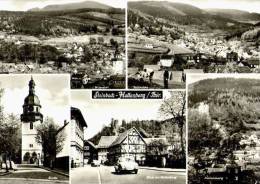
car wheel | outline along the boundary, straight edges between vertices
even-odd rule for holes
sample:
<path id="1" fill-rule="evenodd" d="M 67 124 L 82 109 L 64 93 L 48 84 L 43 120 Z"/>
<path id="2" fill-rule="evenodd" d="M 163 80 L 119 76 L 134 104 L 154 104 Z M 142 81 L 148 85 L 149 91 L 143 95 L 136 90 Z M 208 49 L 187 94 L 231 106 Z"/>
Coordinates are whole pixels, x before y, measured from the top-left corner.
<path id="1" fill-rule="evenodd" d="M 138 169 L 135 169 L 134 172 L 136 175 L 138 173 Z"/>
<path id="2" fill-rule="evenodd" d="M 121 173 L 122 171 L 122 169 L 120 165 L 119 165 L 118 169 L 118 173 Z"/>

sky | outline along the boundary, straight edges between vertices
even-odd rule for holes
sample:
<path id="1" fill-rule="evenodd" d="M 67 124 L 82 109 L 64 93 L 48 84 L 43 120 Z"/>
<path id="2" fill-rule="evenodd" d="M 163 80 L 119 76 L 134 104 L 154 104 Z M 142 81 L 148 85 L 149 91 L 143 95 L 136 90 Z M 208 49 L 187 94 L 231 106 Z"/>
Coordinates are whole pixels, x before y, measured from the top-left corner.
<path id="1" fill-rule="evenodd" d="M 252 74 L 254 73 L 248 74 L 224 74 L 216 73 L 218 74 L 213 73 L 211 74 L 188 74 L 187 76 L 186 85 L 187 85 L 197 82 L 201 80 L 210 79 L 223 78 L 230 77 L 235 78 L 239 78 L 256 79 L 260 79 L 260 74 Z"/>
<path id="2" fill-rule="evenodd" d="M 0 0 L 0 8 L 1 10 L 18 11 L 25 11 L 29 9 L 39 7 L 37 8 L 42 8 L 48 5 L 55 4 L 60 4 L 73 3 L 85 1 L 87 0 Z M 124 0 L 93 0 L 91 1 L 95 1 L 112 6 L 112 7 L 121 8 L 125 8 L 126 4 L 126 1 Z"/>
<path id="3" fill-rule="evenodd" d="M 35 93 L 38 97 L 40 101 L 41 107 L 41 112 L 44 118 L 48 116 L 49 117 L 53 118 L 55 123 L 61 126 L 64 124 L 64 120 L 70 121 L 70 96 L 69 75 L 22 75 L 0 75 L 0 88 L 4 89 L 4 93 L 0 101 L 0 102 L 4 109 L 4 113 L 7 114 L 13 113 L 19 117 L 23 111 L 24 98 L 25 99 L 29 93 L 29 89 L 28 85 L 31 78 L 33 76 L 36 85 L 35 89 Z M 64 148 L 60 154 L 60 156 L 69 155 L 69 147 L 70 141 L 69 136 L 70 130 L 68 125 L 65 130 L 66 138 Z"/>
<path id="4" fill-rule="evenodd" d="M 160 119 L 160 114 L 159 116 L 158 110 L 163 100 L 159 99 L 155 100 L 124 100 L 120 99 L 110 100 L 104 100 L 91 99 L 91 92 L 87 90 L 73 90 L 71 94 L 71 102 L 72 106 L 80 109 L 88 126 L 85 131 L 85 139 L 88 139 L 92 137 L 101 130 L 104 125 L 108 125 L 111 121 L 111 118 L 118 119 L 120 123 L 123 119 L 127 121 L 134 120 L 145 120 Z M 164 91 L 164 97 L 168 97 L 169 93 L 166 91 Z"/>
<path id="5" fill-rule="evenodd" d="M 166 0 L 168 1 L 184 3 L 193 5 L 199 8 L 204 9 L 213 8 L 230 9 L 245 10 L 243 11 L 255 12 L 260 13 L 260 0 Z M 140 1 L 138 0 L 129 0 L 132 1 Z"/>

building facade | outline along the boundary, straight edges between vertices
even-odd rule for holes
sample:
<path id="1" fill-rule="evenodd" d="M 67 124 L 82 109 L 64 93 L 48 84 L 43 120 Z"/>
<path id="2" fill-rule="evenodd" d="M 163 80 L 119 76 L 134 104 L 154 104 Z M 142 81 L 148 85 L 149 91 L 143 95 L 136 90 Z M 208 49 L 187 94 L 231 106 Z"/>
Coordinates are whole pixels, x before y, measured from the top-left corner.
<path id="1" fill-rule="evenodd" d="M 28 96 L 24 99 L 23 112 L 20 117 L 22 124 L 22 163 L 38 164 L 41 165 L 43 156 L 42 153 L 42 145 L 37 142 L 36 139 L 37 132 L 36 127 L 42 123 L 43 121 L 43 116 L 41 113 L 41 106 L 40 101 L 38 97 L 35 93 L 35 86 L 36 86 L 34 81 L 32 77 L 29 83 L 29 92 Z"/>
<path id="2" fill-rule="evenodd" d="M 84 165 L 86 164 L 90 164 L 93 160 L 97 160 L 98 158 L 98 152 L 96 146 L 90 141 L 85 141 L 84 144 Z"/>
<path id="3" fill-rule="evenodd" d="M 116 139 L 112 144 L 109 149 L 109 154 L 108 156 L 110 161 L 113 163 L 115 162 L 121 157 L 129 158 L 136 161 L 139 165 L 143 165 L 145 163 L 146 157 L 146 142 L 136 128 L 132 128 L 118 135 Z"/>
<path id="4" fill-rule="evenodd" d="M 108 159 L 109 147 L 110 149 L 110 147 L 117 137 L 118 136 L 102 136 L 99 141 L 98 146 L 97 144 L 98 154 L 98 160 L 102 161 L 101 162 L 101 163 L 105 163 Z"/>
<path id="5" fill-rule="evenodd" d="M 84 165 L 83 159 L 84 157 L 84 128 L 87 128 L 87 125 L 83 116 L 81 112 L 78 108 L 71 107 L 71 152 L 70 156 L 71 160 L 71 166 L 74 167 L 79 167 Z"/>

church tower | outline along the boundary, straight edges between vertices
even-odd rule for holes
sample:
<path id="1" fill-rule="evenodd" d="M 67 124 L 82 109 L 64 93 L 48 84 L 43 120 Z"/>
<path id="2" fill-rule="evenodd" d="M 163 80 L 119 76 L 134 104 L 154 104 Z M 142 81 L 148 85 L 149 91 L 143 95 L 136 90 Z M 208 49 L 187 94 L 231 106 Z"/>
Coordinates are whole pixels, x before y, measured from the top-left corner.
<path id="1" fill-rule="evenodd" d="M 38 97 L 35 93 L 35 86 L 36 86 L 34 81 L 32 77 L 29 83 L 29 92 L 28 96 L 24 99 L 23 112 L 20 117 L 22 122 L 22 163 L 41 164 L 42 152 L 42 145 L 36 142 L 36 137 L 37 133 L 36 128 L 39 125 L 43 122 L 43 116 L 41 113 L 41 108 L 40 101 Z"/>

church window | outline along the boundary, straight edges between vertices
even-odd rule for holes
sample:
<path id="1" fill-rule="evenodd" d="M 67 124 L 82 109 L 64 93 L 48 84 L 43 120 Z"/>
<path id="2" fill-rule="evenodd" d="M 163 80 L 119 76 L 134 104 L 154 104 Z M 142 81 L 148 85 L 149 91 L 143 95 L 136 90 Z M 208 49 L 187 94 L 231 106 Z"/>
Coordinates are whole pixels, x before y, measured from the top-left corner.
<path id="1" fill-rule="evenodd" d="M 33 148 L 33 144 L 29 144 L 29 147 L 32 148 Z"/>
<path id="2" fill-rule="evenodd" d="M 33 124 L 34 123 L 30 122 L 30 129 L 33 129 Z"/>

